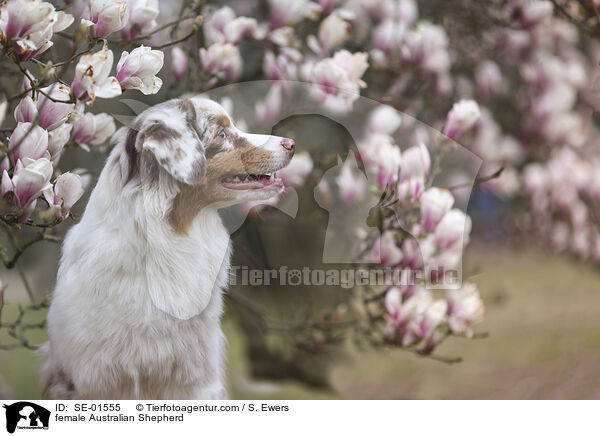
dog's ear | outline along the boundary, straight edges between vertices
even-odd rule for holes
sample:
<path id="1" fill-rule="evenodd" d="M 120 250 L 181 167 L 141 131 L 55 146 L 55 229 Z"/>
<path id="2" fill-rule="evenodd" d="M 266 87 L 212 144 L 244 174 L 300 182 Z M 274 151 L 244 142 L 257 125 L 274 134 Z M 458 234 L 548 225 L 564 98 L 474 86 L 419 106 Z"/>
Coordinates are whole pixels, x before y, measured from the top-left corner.
<path id="1" fill-rule="evenodd" d="M 165 111 L 158 114 L 154 114 L 145 121 L 137 135 L 137 150 L 144 155 L 150 153 L 155 159 L 157 164 L 170 174 L 175 179 L 188 185 L 196 185 L 200 183 L 205 175 L 206 165 L 205 150 L 198 132 L 190 117 L 180 112 L 174 113 Z M 139 169 L 144 171 L 144 167 Z"/>

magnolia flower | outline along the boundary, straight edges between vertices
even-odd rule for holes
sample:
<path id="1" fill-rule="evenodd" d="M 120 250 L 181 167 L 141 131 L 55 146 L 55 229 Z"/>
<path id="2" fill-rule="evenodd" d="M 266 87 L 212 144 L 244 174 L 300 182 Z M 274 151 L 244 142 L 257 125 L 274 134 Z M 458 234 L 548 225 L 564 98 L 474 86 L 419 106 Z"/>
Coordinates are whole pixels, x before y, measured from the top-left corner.
<path id="1" fill-rule="evenodd" d="M 51 160 L 55 166 L 57 162 L 61 155 L 65 145 L 69 140 L 73 124 L 65 123 L 59 127 L 49 132 L 48 133 L 48 151 L 50 155 Z"/>
<path id="2" fill-rule="evenodd" d="M 321 22 L 318 32 L 318 39 L 313 35 L 309 35 L 307 41 L 310 48 L 317 54 L 327 54 L 333 49 L 342 45 L 349 37 L 352 29 L 349 21 L 354 19 L 355 15 L 350 11 L 339 9 L 334 11 Z"/>
<path id="3" fill-rule="evenodd" d="M 277 55 L 270 51 L 267 51 L 263 59 L 263 71 L 267 79 L 272 80 L 295 80 L 298 76 L 298 66 L 294 57 L 291 55 L 281 53 Z M 286 93 L 290 87 L 288 83 L 283 82 L 280 85 Z"/>
<path id="4" fill-rule="evenodd" d="M 401 47 L 407 31 L 407 25 L 401 22 L 386 16 L 386 19 L 377 26 L 373 31 L 373 47 L 383 54 L 386 54 L 397 47 Z"/>
<path id="5" fill-rule="evenodd" d="M 495 96 L 497 93 L 501 91 L 503 84 L 503 79 L 501 71 L 497 64 L 492 61 L 487 60 L 480 64 L 476 72 L 476 84 L 478 95 L 485 97 Z"/>
<path id="6" fill-rule="evenodd" d="M 384 306 L 386 310 L 390 315 L 392 319 L 394 328 L 402 330 L 411 320 L 424 312 L 432 303 L 432 297 L 430 291 L 420 287 L 416 289 L 412 295 L 405 299 L 402 291 L 398 288 L 394 287 L 387 292 L 384 301 Z"/>
<path id="7" fill-rule="evenodd" d="M 388 135 L 392 135 L 401 125 L 402 119 L 398 112 L 393 107 L 382 105 L 376 109 L 370 114 L 368 123 L 370 132 L 379 133 Z"/>
<path id="8" fill-rule="evenodd" d="M 203 70 L 209 74 L 214 75 L 219 78 L 231 81 L 236 80 L 241 73 L 242 67 L 242 59 L 238 47 L 230 43 L 215 43 L 208 47 L 208 49 L 200 48 L 200 56 L 202 63 Z"/>
<path id="9" fill-rule="evenodd" d="M 162 80 L 154 75 L 162 68 L 164 61 L 164 53 L 159 50 L 153 50 L 149 47 L 142 46 L 136 48 L 130 53 L 124 50 L 117 65 L 117 72 L 116 77 L 122 89 L 137 89 L 146 95 L 158 93 L 162 85 Z"/>
<path id="10" fill-rule="evenodd" d="M 471 229 L 471 218 L 458 209 L 452 209 L 444 215 L 442 219 L 439 222 L 434 233 L 434 239 L 436 247 L 441 250 L 447 250 L 459 243 L 460 243 L 459 247 L 467 242 Z"/>
<path id="11" fill-rule="evenodd" d="M 369 137 L 369 142 L 362 145 L 361 150 L 363 152 L 367 168 L 377 174 L 377 184 L 381 187 L 396 183 L 398 179 L 398 173 L 402 160 L 401 149 L 392 142 L 392 138 L 387 135 L 379 134 L 374 134 Z"/>
<path id="12" fill-rule="evenodd" d="M 302 185 L 311 174 L 313 167 L 313 162 L 310 156 L 307 152 L 302 152 L 294 155 L 287 167 L 277 171 L 277 175 L 281 178 L 285 186 L 297 186 Z"/>
<path id="13" fill-rule="evenodd" d="M 36 105 L 31 97 L 28 95 L 21 99 L 14 112 L 14 117 L 17 122 L 32 122 L 36 119 L 37 113 L 37 109 Z"/>
<path id="14" fill-rule="evenodd" d="M 7 101 L 3 101 L 1 102 L 0 103 L 0 126 L 1 126 L 4 120 L 4 119 L 8 105 L 8 103 Z"/>
<path id="15" fill-rule="evenodd" d="M 54 6 L 49 3 L 36 0 L 10 0 L 1 6 L 0 13 L 0 40 L 7 39 L 15 41 L 18 54 L 21 61 L 26 61 L 43 52 L 53 45 L 51 41 L 53 33 L 63 30 L 73 22 L 74 18 L 70 15 L 63 12 L 56 12 Z"/>
<path id="16" fill-rule="evenodd" d="M 67 218 L 71 209 L 83 194 L 84 190 L 81 178 L 79 175 L 67 172 L 59 176 L 55 181 L 53 186 L 51 185 L 46 188 L 43 193 L 46 200 L 50 206 L 50 209 L 57 218 Z"/>
<path id="17" fill-rule="evenodd" d="M 281 111 L 282 97 L 282 87 L 275 85 L 270 88 L 264 101 L 260 101 L 256 103 L 255 107 L 256 119 L 258 123 L 273 125 Z"/>
<path id="18" fill-rule="evenodd" d="M 48 147 L 48 132 L 41 127 L 28 122 L 19 122 L 10 137 L 8 150 L 11 161 L 14 166 L 20 160 L 27 158 L 36 160 L 46 155 Z"/>
<path id="19" fill-rule="evenodd" d="M 159 0 L 128 0 L 128 18 L 126 26 L 121 31 L 122 38 L 129 41 L 141 34 L 144 34 L 155 28 L 157 24 L 156 19 L 159 14 Z"/>
<path id="20" fill-rule="evenodd" d="M 465 283 L 461 289 L 457 290 L 450 290 L 446 291 L 446 298 L 448 305 L 449 325 L 453 332 L 458 333 L 463 332 L 471 325 L 482 321 L 485 314 L 485 309 L 480 297 L 479 292 L 474 284 L 469 283 Z"/>
<path id="21" fill-rule="evenodd" d="M 420 142 L 418 146 L 414 146 L 409 148 L 403 152 L 403 157 L 400 172 L 400 180 L 404 181 L 415 178 L 422 181 L 429 172 L 431 168 L 431 159 L 427 148 L 424 143 Z"/>
<path id="22" fill-rule="evenodd" d="M 358 172 L 356 169 L 356 165 L 351 165 L 348 160 L 347 160 L 342 167 L 339 174 L 335 180 L 339 190 L 339 195 L 343 203 L 347 206 L 354 204 L 362 199 L 366 188 L 366 180 L 363 174 Z"/>
<path id="23" fill-rule="evenodd" d="M 24 39 L 17 40 L 17 51 L 19 55 L 19 59 L 23 62 L 25 62 L 44 52 L 50 48 L 54 43 L 50 40 L 52 37 L 52 28 L 49 27 L 45 30 L 40 32 L 36 32 Z"/>
<path id="24" fill-rule="evenodd" d="M 525 191 L 530 197 L 533 212 L 544 213 L 548 210 L 549 203 L 548 192 L 550 189 L 550 176 L 544 166 L 538 163 L 528 164 L 523 171 L 523 183 Z"/>
<path id="25" fill-rule="evenodd" d="M 80 144 L 84 149 L 89 150 L 89 145 L 97 145 L 104 142 L 115 132 L 116 128 L 113 118 L 105 113 L 95 115 L 91 113 L 87 113 L 74 123 L 73 133 L 73 137 L 76 142 Z"/>
<path id="26" fill-rule="evenodd" d="M 23 210 L 23 214 L 18 218 L 23 222 L 27 221 L 33 211 L 37 199 L 44 189 L 48 188 L 53 169 L 50 160 L 43 158 L 35 160 L 26 158 L 23 161 L 19 160 L 15 166 L 15 170 L 12 179 L 9 176 L 7 170 L 4 171 L 2 177 L 1 188 L 3 199 L 12 194 L 14 205 L 17 209 Z"/>
<path id="27" fill-rule="evenodd" d="M 427 259 L 425 263 L 425 273 L 427 278 L 433 282 L 437 282 L 441 285 L 446 284 L 445 280 L 448 280 L 448 285 L 455 286 L 460 273 L 458 269 L 460 267 L 462 260 L 462 249 L 459 247 L 451 247 L 445 250 L 439 250 L 431 254 Z"/>
<path id="28" fill-rule="evenodd" d="M 267 51 L 263 59 L 263 71 L 267 79 L 272 80 L 280 80 L 284 78 L 284 71 L 285 67 L 279 64 L 280 59 L 282 59 L 284 64 L 287 59 L 281 56 L 277 56 L 271 51 Z"/>
<path id="29" fill-rule="evenodd" d="M 481 116 L 481 112 L 477 103 L 472 100 L 461 100 L 454 104 L 447 117 L 443 132 L 447 137 L 453 140 L 470 129 L 471 129 Z"/>
<path id="30" fill-rule="evenodd" d="M 401 290 L 396 287 L 392 287 L 386 294 L 384 300 L 384 306 L 386 310 L 391 316 L 397 325 L 405 316 L 401 312 L 403 308 L 402 304 L 403 294 Z"/>
<path id="31" fill-rule="evenodd" d="M 389 266 L 399 264 L 403 258 L 402 250 L 396 245 L 395 236 L 395 232 L 391 231 L 384 231 L 378 240 L 375 242 L 371 251 L 371 260 L 382 266 Z"/>
<path id="32" fill-rule="evenodd" d="M 452 207 L 454 203 L 454 198 L 448 190 L 433 187 L 426 190 L 420 197 L 421 205 L 421 212 L 422 216 L 421 221 L 424 230 L 430 232 L 434 230 L 439 222 Z"/>
<path id="33" fill-rule="evenodd" d="M 352 103 L 359 97 L 360 89 L 366 87 L 366 83 L 360 79 L 368 67 L 367 58 L 367 53 L 356 53 L 352 54 L 344 49 L 336 53 L 332 58 L 328 58 L 321 60 L 314 65 L 312 72 L 312 77 L 314 81 L 318 86 L 313 91 L 314 96 L 319 100 L 323 101 L 326 106 L 333 110 L 342 111 L 347 111 L 352 107 Z"/>
<path id="34" fill-rule="evenodd" d="M 331 12 L 331 11 L 335 6 L 338 0 L 318 0 L 318 5 L 320 6 L 322 15 L 323 14 L 327 14 Z"/>
<path id="35" fill-rule="evenodd" d="M 214 12 L 205 22 L 203 26 L 207 46 L 214 43 L 230 43 L 237 44 L 245 37 L 254 33 L 257 29 L 257 23 L 255 19 L 246 17 L 237 17 L 231 7 L 225 6 Z"/>
<path id="36" fill-rule="evenodd" d="M 291 25 L 307 17 L 315 17 L 319 11 L 319 7 L 318 5 L 307 0 L 268 0 L 270 11 L 270 16 L 269 23 L 271 28 L 276 28 L 285 25 Z"/>
<path id="37" fill-rule="evenodd" d="M 521 9 L 521 13 L 519 14 L 519 18 L 523 27 L 528 28 L 535 26 L 541 22 L 548 19 L 553 15 L 554 7 L 550 1 L 535 0 L 531 2 L 524 2 Z"/>
<path id="38" fill-rule="evenodd" d="M 2 13 L 0 21 L 0 30 L 5 37 L 9 39 L 24 38 L 33 33 L 41 31 L 50 26 L 53 18 L 54 11 L 54 6 L 49 3 L 36 0 L 32 1 L 28 0 L 11 0 L 2 6 Z"/>
<path id="39" fill-rule="evenodd" d="M 437 300 L 425 308 L 418 316 L 413 318 L 408 324 L 407 329 L 403 337 L 402 342 L 404 346 L 412 345 L 422 340 L 427 340 L 426 348 L 431 348 L 435 343 L 434 332 L 445 317 L 448 307 L 448 303 L 443 300 Z"/>
<path id="40" fill-rule="evenodd" d="M 412 238 L 405 238 L 402 244 L 403 260 L 403 265 L 413 270 L 419 270 L 423 265 L 423 255 L 422 255 L 419 243 L 416 239 Z"/>
<path id="41" fill-rule="evenodd" d="M 410 177 L 409 179 L 399 182 L 397 186 L 397 196 L 399 200 L 404 201 L 408 201 L 412 202 L 416 200 L 420 197 L 424 190 L 425 186 L 425 179 L 422 177 Z"/>
<path id="42" fill-rule="evenodd" d="M 92 176 L 88 170 L 84 168 L 77 168 L 71 171 L 73 173 L 79 176 L 81 181 L 82 187 L 84 191 L 88 188 L 92 181 Z"/>
<path id="43" fill-rule="evenodd" d="M 378 18 L 380 20 L 388 18 L 392 18 L 406 24 L 412 24 L 418 17 L 418 9 L 415 0 L 403 0 L 383 1 L 371 0 L 362 2 L 368 14 Z"/>
<path id="44" fill-rule="evenodd" d="M 171 70 L 175 83 L 180 83 L 186 75 L 187 71 L 187 57 L 183 50 L 178 47 L 174 47 L 171 51 Z"/>
<path id="45" fill-rule="evenodd" d="M 88 105 L 92 105 L 96 97 L 105 98 L 112 98 L 121 94 L 121 87 L 118 81 L 115 77 L 109 77 L 113 62 L 113 53 L 105 45 L 103 49 L 95 53 L 82 56 L 76 67 L 74 80 L 71 87 L 72 91 L 76 98 L 84 101 L 89 100 Z"/>
<path id="46" fill-rule="evenodd" d="M 89 9 L 84 12 L 84 23 L 89 26 L 89 33 L 91 37 L 101 39 L 105 38 L 110 34 L 121 29 L 127 24 L 128 8 L 126 1 L 110 0 L 90 0 Z"/>
<path id="47" fill-rule="evenodd" d="M 448 51 L 448 38 L 444 29 L 440 26 L 426 22 L 422 22 L 412 31 L 406 34 L 405 41 L 402 47 L 403 58 L 426 72 L 438 75 L 445 73 L 449 69 L 450 61 Z"/>
<path id="48" fill-rule="evenodd" d="M 29 71 L 25 69 L 25 71 L 22 84 L 21 83 L 20 93 L 25 94 L 33 89 L 33 85 L 29 77 L 33 77 Z"/>
<path id="49" fill-rule="evenodd" d="M 70 91 L 69 87 L 60 83 L 57 83 L 42 89 L 37 98 L 36 103 L 29 95 L 24 97 L 16 108 L 14 113 L 15 119 L 19 122 L 33 122 L 39 116 L 38 124 L 49 132 L 63 124 L 68 118 L 74 108 L 74 104 L 70 103 L 62 103 L 70 100 Z M 50 98 L 45 95 L 46 93 Z"/>

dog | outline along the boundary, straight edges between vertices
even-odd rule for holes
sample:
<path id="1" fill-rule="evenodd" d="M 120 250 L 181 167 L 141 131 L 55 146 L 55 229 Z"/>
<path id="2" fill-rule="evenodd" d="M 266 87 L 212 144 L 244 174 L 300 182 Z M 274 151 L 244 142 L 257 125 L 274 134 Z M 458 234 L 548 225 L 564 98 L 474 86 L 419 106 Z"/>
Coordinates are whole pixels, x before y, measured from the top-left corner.
<path id="1" fill-rule="evenodd" d="M 200 97 L 171 100 L 153 107 L 138 116 L 110 153 L 80 221 L 66 234 L 55 287 L 47 317 L 49 341 L 41 347 L 43 394 L 52 399 L 227 399 L 225 380 L 225 339 L 219 324 L 223 309 L 222 294 L 227 284 L 230 254 L 230 237 L 217 212 L 221 207 L 245 201 L 271 198 L 283 190 L 282 181 L 274 174 L 289 163 L 294 153 L 295 143 L 290 138 L 245 133 L 235 127 L 231 118 L 217 102 Z"/>

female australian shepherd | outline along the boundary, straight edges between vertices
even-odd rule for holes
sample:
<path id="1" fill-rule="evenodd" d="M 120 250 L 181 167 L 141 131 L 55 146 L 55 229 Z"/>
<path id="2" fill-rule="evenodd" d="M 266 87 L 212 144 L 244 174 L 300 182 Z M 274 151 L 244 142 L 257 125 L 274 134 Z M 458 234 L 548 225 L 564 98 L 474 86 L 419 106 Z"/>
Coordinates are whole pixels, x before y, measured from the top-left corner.
<path id="1" fill-rule="evenodd" d="M 66 235 L 57 281 L 48 315 L 49 342 L 44 345 L 42 374 L 44 395 L 55 399 L 226 399 L 224 350 L 225 342 L 220 326 L 222 310 L 222 291 L 227 283 L 230 253 L 229 236 L 220 219 L 217 209 L 237 202 L 268 198 L 282 191 L 282 183 L 273 174 L 288 164 L 294 152 L 294 140 L 274 136 L 250 134 L 238 130 L 222 107 L 211 100 L 197 97 L 169 101 L 152 108 L 138 116 L 123 139 L 111 152 L 81 220 Z"/>

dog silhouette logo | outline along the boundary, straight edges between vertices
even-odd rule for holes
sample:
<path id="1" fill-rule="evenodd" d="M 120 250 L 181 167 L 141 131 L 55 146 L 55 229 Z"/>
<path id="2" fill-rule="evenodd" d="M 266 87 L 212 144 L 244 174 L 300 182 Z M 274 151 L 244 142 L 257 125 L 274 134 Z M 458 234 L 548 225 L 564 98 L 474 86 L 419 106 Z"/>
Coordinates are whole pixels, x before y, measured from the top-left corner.
<path id="1" fill-rule="evenodd" d="M 8 405 L 4 405 L 6 417 L 6 428 L 9 433 L 14 433 L 16 429 L 48 429 L 50 416 L 51 412 L 43 407 L 31 402 L 22 401 Z"/>

